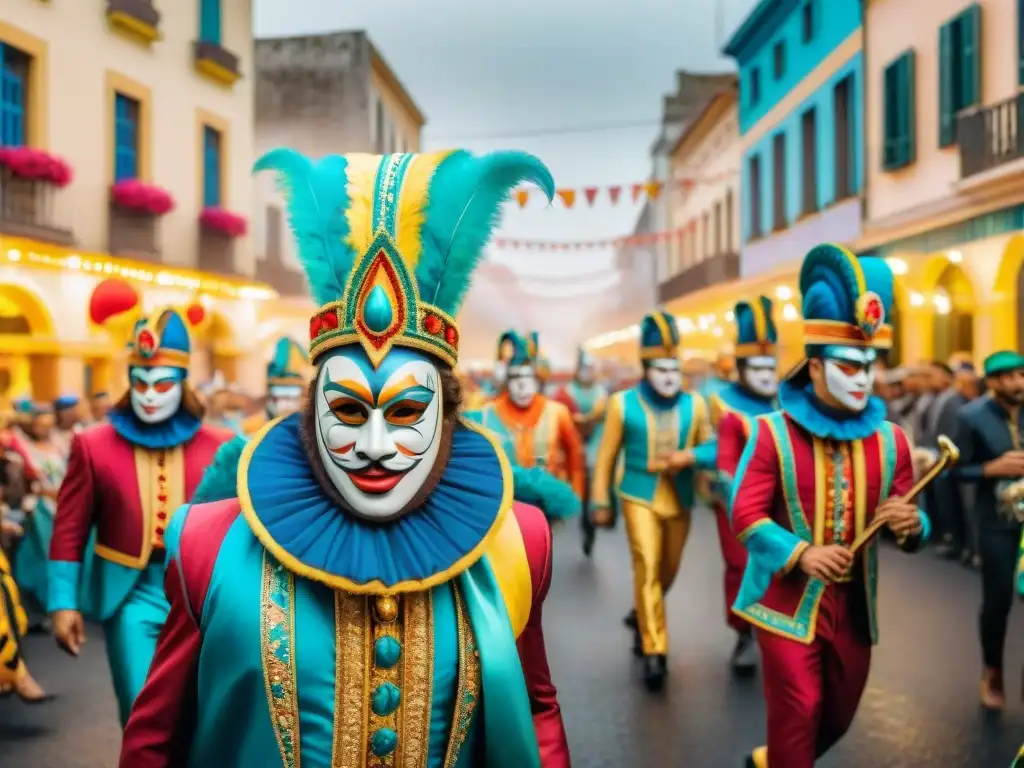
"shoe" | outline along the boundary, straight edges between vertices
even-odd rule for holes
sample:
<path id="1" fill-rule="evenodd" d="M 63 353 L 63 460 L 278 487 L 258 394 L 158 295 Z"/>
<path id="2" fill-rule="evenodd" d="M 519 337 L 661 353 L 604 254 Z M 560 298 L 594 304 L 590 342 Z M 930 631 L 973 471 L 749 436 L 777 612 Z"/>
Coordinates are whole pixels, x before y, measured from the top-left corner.
<path id="1" fill-rule="evenodd" d="M 630 613 L 625 616 L 623 620 L 623 624 L 628 628 L 633 629 L 637 629 L 638 625 L 636 612 L 635 609 L 630 611 Z"/>
<path id="2" fill-rule="evenodd" d="M 764 745 L 755 749 L 746 759 L 746 768 L 768 768 L 767 755 L 767 749 Z"/>
<path id="3" fill-rule="evenodd" d="M 596 532 L 592 529 L 584 532 L 583 535 L 582 548 L 584 556 L 589 559 L 592 555 L 596 537 Z"/>
<path id="4" fill-rule="evenodd" d="M 984 671 L 980 685 L 980 702 L 982 707 L 992 712 L 1001 711 L 1005 705 L 1005 696 L 1002 671 L 988 666 Z"/>
<path id="5" fill-rule="evenodd" d="M 643 673 L 643 682 L 648 691 L 654 693 L 659 692 L 663 689 L 665 680 L 667 673 L 667 664 L 666 657 L 662 655 L 644 656 Z"/>
<path id="6" fill-rule="evenodd" d="M 755 673 L 758 660 L 758 648 L 751 633 L 740 633 L 731 657 L 731 666 L 734 674 L 738 676 L 749 676 Z"/>

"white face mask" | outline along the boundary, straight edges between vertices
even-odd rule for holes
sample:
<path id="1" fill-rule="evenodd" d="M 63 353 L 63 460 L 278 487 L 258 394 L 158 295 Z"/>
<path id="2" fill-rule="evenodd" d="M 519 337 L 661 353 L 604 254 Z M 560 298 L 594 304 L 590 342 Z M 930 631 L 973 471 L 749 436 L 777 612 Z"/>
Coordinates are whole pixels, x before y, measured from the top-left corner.
<path id="1" fill-rule="evenodd" d="M 301 406 L 303 387 L 296 385 L 270 385 L 268 389 L 268 395 L 266 403 L 266 409 L 271 418 L 275 418 L 296 412 Z"/>
<path id="2" fill-rule="evenodd" d="M 746 358 L 743 369 L 743 382 L 751 391 L 760 396 L 768 398 L 776 394 L 778 386 L 777 360 L 771 356 L 756 356 Z"/>
<path id="3" fill-rule="evenodd" d="M 682 374 L 679 360 L 674 358 L 663 358 L 650 361 L 647 367 L 645 377 L 652 388 L 660 397 L 671 398 L 679 394 L 682 386 Z"/>
<path id="4" fill-rule="evenodd" d="M 875 358 L 874 350 L 863 350 L 851 348 L 843 348 L 841 357 L 828 357 L 824 359 L 825 384 L 829 393 L 844 409 L 859 413 L 865 409 L 872 394 L 875 375 L 872 364 Z"/>
<path id="5" fill-rule="evenodd" d="M 499 361 L 495 363 L 493 371 L 493 381 L 496 387 L 500 387 L 504 385 L 507 375 L 508 366 L 505 362 Z"/>
<path id="6" fill-rule="evenodd" d="M 182 373 L 181 369 L 170 367 L 132 367 L 129 372 L 131 388 L 130 393 L 130 404 L 137 418 L 144 424 L 156 424 L 171 418 L 179 409 L 183 396 Z"/>
<path id="7" fill-rule="evenodd" d="M 425 355 L 406 349 L 394 349 L 376 371 L 360 348 L 340 349 L 320 366 L 314 400 L 318 449 L 325 470 L 350 511 L 363 518 L 381 521 L 393 518 L 404 510 L 425 483 L 436 461 L 441 443 L 443 411 L 440 374 L 437 368 Z"/>
<path id="8" fill-rule="evenodd" d="M 528 408 L 540 391 L 540 382 L 533 367 L 529 365 L 522 366 L 509 366 L 507 376 L 506 385 L 509 397 L 513 404 L 520 408 Z"/>

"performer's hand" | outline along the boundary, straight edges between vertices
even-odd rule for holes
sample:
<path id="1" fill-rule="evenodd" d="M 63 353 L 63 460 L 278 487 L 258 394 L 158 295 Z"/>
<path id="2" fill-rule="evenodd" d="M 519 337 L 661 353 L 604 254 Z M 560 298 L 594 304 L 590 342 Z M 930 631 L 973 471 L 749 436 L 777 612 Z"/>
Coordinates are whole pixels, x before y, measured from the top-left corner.
<path id="1" fill-rule="evenodd" d="M 983 473 L 986 477 L 1007 478 L 1013 478 L 1024 477 L 1024 451 L 1008 451 L 998 458 L 986 463 L 983 467 Z"/>
<path id="2" fill-rule="evenodd" d="M 891 498 L 883 502 L 876 511 L 876 516 L 884 520 L 889 528 L 898 539 L 919 534 L 922 529 L 922 525 L 918 507 L 899 498 Z"/>
<path id="3" fill-rule="evenodd" d="M 696 463 L 696 458 L 692 450 L 688 450 L 676 451 L 670 454 L 667 459 L 668 471 L 673 472 L 678 472 L 692 467 Z"/>
<path id="4" fill-rule="evenodd" d="M 19 538 L 25 533 L 21 525 L 13 521 L 7 520 L 0 520 L 0 532 L 4 537 Z"/>
<path id="5" fill-rule="evenodd" d="M 807 575 L 825 582 L 835 581 L 842 577 L 849 569 L 853 562 L 853 554 L 844 547 L 836 545 L 829 545 L 825 546 L 808 546 L 801 555 L 798 563 L 802 571 Z"/>
<path id="6" fill-rule="evenodd" d="M 610 527 L 612 522 L 612 515 L 610 507 L 596 507 L 591 510 L 591 520 L 595 527 Z"/>
<path id="7" fill-rule="evenodd" d="M 60 610 L 54 612 L 51 617 L 53 632 L 58 644 L 64 651 L 73 656 L 78 656 L 82 647 L 86 641 L 83 615 L 79 611 L 71 610 Z"/>

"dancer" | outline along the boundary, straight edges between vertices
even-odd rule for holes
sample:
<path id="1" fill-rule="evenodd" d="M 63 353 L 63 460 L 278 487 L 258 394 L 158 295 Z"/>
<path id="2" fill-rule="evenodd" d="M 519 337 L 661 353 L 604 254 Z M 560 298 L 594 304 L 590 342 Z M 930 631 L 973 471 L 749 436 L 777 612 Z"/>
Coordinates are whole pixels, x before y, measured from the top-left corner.
<path id="1" fill-rule="evenodd" d="M 577 364 L 573 380 L 558 390 L 555 398 L 569 408 L 585 449 L 586 482 L 584 486 L 583 509 L 581 520 L 583 552 L 587 558 L 591 556 L 595 538 L 595 529 L 589 508 L 589 481 L 595 463 L 600 440 L 599 427 L 604 415 L 608 394 L 606 388 L 596 380 L 594 362 L 591 356 L 582 346 L 577 349 Z"/>
<path id="2" fill-rule="evenodd" d="M 913 501 L 902 498 L 914 485 L 910 444 L 900 428 L 887 421 L 885 403 L 871 394 L 876 349 L 891 344 L 892 328 L 884 323 L 892 298 L 892 273 L 883 259 L 858 259 L 840 246 L 824 244 L 809 251 L 800 273 L 806 357 L 779 387 L 779 412 L 757 418 L 735 473 L 730 506 L 733 531 L 748 550 L 749 560 L 734 610 L 757 629 L 767 707 L 767 746 L 756 749 L 747 762 L 755 768 L 808 768 L 845 734 L 854 716 L 867 679 L 872 645 L 876 640 L 877 541 L 873 540 L 855 555 L 849 547 L 873 520 L 883 519 L 906 551 L 916 551 L 931 526 Z"/>
<path id="3" fill-rule="evenodd" d="M 283 148 L 261 158 L 256 169 L 278 171 L 299 253 L 319 308 L 311 325 L 310 356 L 318 371 L 304 411 L 266 426 L 245 448 L 235 479 L 240 497 L 190 509 L 174 530 L 179 541 L 166 578 L 173 609 L 152 669 L 124 735 L 121 768 L 263 764 L 277 751 L 285 765 L 327 766 L 451 765 L 502 768 L 568 768 L 568 747 L 544 649 L 540 614 L 550 575 L 550 530 L 540 510 L 514 503 L 509 461 L 492 439 L 459 418 L 460 391 L 454 374 L 460 332 L 454 320 L 508 191 L 525 181 L 536 181 L 549 198 L 555 193 L 550 173 L 536 158 L 517 152 L 329 156 L 316 163 Z"/>
<path id="4" fill-rule="evenodd" d="M 547 469 L 557 478 L 569 483 L 582 500 L 585 490 L 586 476 L 583 446 L 571 415 L 565 405 L 541 393 L 541 378 L 537 365 L 537 336 L 535 332 L 529 339 L 515 334 L 511 339 L 514 350 L 507 367 L 503 392 L 473 417 L 499 437 L 513 461 L 525 468 L 537 466 Z"/>
<path id="5" fill-rule="evenodd" d="M 713 442 L 697 448 L 713 438 L 707 404 L 698 394 L 682 392 L 678 329 L 673 316 L 659 311 L 642 318 L 640 338 L 644 377 L 638 385 L 610 397 L 595 465 L 590 497 L 596 526 L 610 525 L 613 477 L 630 544 L 633 570 L 635 615 L 630 623 L 634 625 L 634 651 L 643 656 L 643 681 L 653 692 L 662 688 L 667 671 L 668 636 L 665 615 L 664 597 L 678 570 L 690 527 L 690 516 L 695 494 L 695 469 L 714 469 L 715 449 Z M 623 454 L 622 472 L 615 472 L 620 450 Z"/>
<path id="6" fill-rule="evenodd" d="M 757 665 L 757 650 L 750 624 L 731 610 L 739 591 L 747 558 L 746 550 L 733 533 L 727 508 L 728 498 L 739 461 L 748 440 L 753 420 L 776 409 L 775 398 L 778 386 L 776 356 L 777 332 L 772 316 L 772 301 L 762 295 L 754 301 L 740 301 L 735 305 L 734 314 L 737 330 L 735 353 L 738 377 L 736 381 L 723 384 L 710 399 L 712 421 L 717 433 L 717 451 L 718 485 L 713 501 L 722 553 L 725 566 L 724 579 L 725 607 L 728 624 L 738 635 L 731 659 L 732 668 L 736 674 L 745 675 L 752 673 Z"/>
<path id="7" fill-rule="evenodd" d="M 203 410 L 187 381 L 190 347 L 187 323 L 175 310 L 167 309 L 140 320 L 133 330 L 129 361 L 130 389 L 108 414 L 108 423 L 94 426 L 74 437 L 67 473 L 58 495 L 49 566 L 49 606 L 56 640 L 67 653 L 78 657 L 85 641 L 84 613 L 102 622 L 111 672 L 123 724 L 143 682 L 169 607 L 163 589 L 165 531 L 176 508 L 188 500 L 218 448 L 231 434 L 201 425 Z M 95 528 L 95 561 L 92 576 L 86 579 L 83 563 L 91 531 Z"/>
<path id="8" fill-rule="evenodd" d="M 247 417 L 243 422 L 243 432 L 247 435 L 253 435 L 269 421 L 278 417 L 290 414 L 300 409 L 306 385 L 306 370 L 308 366 L 308 358 L 304 349 L 293 340 L 287 337 L 281 337 L 275 344 L 273 357 L 267 365 L 267 377 L 266 392 L 263 409 Z"/>
<path id="9" fill-rule="evenodd" d="M 956 441 L 962 455 L 954 473 L 956 480 L 976 485 L 975 508 L 980 527 L 980 551 L 982 562 L 982 604 L 979 623 L 983 667 L 980 689 L 981 705 L 990 710 L 1001 710 L 1005 703 L 1003 672 L 1004 649 L 1009 615 L 1012 608 L 1018 546 L 1021 542 L 1024 511 L 1024 450 L 1021 435 L 1024 424 L 1024 356 L 1012 351 L 1000 351 L 984 360 L 984 373 L 988 394 L 964 406 L 960 413 Z"/>

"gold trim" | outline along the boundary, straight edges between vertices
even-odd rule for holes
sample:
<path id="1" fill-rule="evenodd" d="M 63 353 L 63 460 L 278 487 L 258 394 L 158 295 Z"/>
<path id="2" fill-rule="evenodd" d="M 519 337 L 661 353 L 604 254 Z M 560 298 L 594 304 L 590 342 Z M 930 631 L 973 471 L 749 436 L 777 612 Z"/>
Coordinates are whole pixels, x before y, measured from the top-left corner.
<path id="1" fill-rule="evenodd" d="M 399 732 L 400 740 L 396 763 L 396 768 L 426 768 L 429 755 L 430 722 L 433 702 L 433 654 L 434 631 L 433 596 L 430 591 L 410 594 L 405 601 L 403 620 L 404 639 L 401 666 L 401 691 L 402 701 L 399 711 L 400 725 Z"/>
<path id="2" fill-rule="evenodd" d="M 371 651 L 370 642 L 370 614 L 366 596 L 335 592 L 335 609 L 336 656 L 335 665 L 335 715 L 331 765 L 335 768 L 365 768 L 368 743 L 368 714 Z"/>
<path id="3" fill-rule="evenodd" d="M 853 462 L 852 473 L 852 479 L 854 494 L 855 524 L 854 541 L 864 530 L 866 525 L 867 509 L 867 479 L 865 449 L 863 440 L 854 440 L 852 447 L 852 458 Z M 882 442 L 879 436 L 879 443 Z"/>
<path id="4" fill-rule="evenodd" d="M 815 482 L 814 507 L 814 515 L 812 533 L 813 545 L 822 546 L 824 542 L 825 515 L 827 504 L 827 459 L 825 452 L 824 440 L 812 435 Z"/>
<path id="5" fill-rule="evenodd" d="M 151 156 L 152 94 L 150 88 L 126 76 L 112 70 L 107 70 L 105 74 L 107 101 L 105 120 L 106 162 L 108 185 L 113 185 L 115 177 L 116 96 L 120 94 L 136 101 L 139 106 L 137 144 L 137 179 L 142 182 L 150 183 L 152 169 Z"/>
<path id="6" fill-rule="evenodd" d="M 48 42 L 18 27 L 0 20 L 0 42 L 17 49 L 29 57 L 29 66 L 26 105 L 27 107 L 25 144 L 38 149 L 47 149 L 49 141 L 49 131 L 48 116 L 50 83 L 48 61 Z"/>
<path id="7" fill-rule="evenodd" d="M 197 73 L 219 85 L 230 88 L 241 78 L 241 73 L 235 72 L 228 68 L 223 66 L 218 63 L 206 58 L 195 58 L 194 63 L 194 67 Z"/>
<path id="8" fill-rule="evenodd" d="M 674 359 L 678 357 L 678 347 L 659 346 L 657 347 L 642 347 L 640 351 L 640 360 L 670 359 Z"/>
<path id="9" fill-rule="evenodd" d="M 734 356 L 738 358 L 743 358 L 761 356 L 776 356 L 777 350 L 776 344 L 769 342 L 750 342 L 752 343 L 737 344 L 734 349 Z"/>
<path id="10" fill-rule="evenodd" d="M 122 11 L 107 12 L 108 25 L 111 31 L 131 41 L 148 47 L 154 42 L 161 40 L 162 36 L 158 28 L 142 21 L 134 16 Z"/>
<path id="11" fill-rule="evenodd" d="M 225 119 L 202 108 L 196 108 L 197 147 L 196 152 L 197 205 L 200 210 L 204 209 L 205 183 L 205 129 L 210 128 L 219 135 L 219 143 L 220 161 L 218 171 L 220 190 L 220 208 L 229 209 L 229 192 L 231 144 L 230 123 Z"/>
<path id="12" fill-rule="evenodd" d="M 304 564 L 277 543 L 263 525 L 255 511 L 248 486 L 249 467 L 256 449 L 269 432 L 285 417 L 280 417 L 268 423 L 247 443 L 240 460 L 238 472 L 239 500 L 243 514 L 253 533 L 275 558 L 295 574 L 337 589 L 360 595 L 391 595 L 425 590 L 448 581 L 467 570 L 481 558 L 494 540 L 512 509 L 513 501 L 513 482 L 510 462 L 495 437 L 479 425 L 460 417 L 459 424 L 482 435 L 493 448 L 501 469 L 503 486 L 499 510 L 490 528 L 473 549 L 448 568 L 421 580 L 405 580 L 389 586 L 378 580 L 361 584 Z"/>
<path id="13" fill-rule="evenodd" d="M 455 705 L 444 764 L 444 768 L 455 768 L 469 733 L 475 712 L 479 703 L 482 684 L 479 653 L 474 633 L 465 611 L 462 595 L 457 585 L 453 584 L 452 590 L 456 613 L 458 658 L 458 676 Z"/>
<path id="14" fill-rule="evenodd" d="M 262 561 L 261 596 L 261 653 L 266 695 L 273 728 L 283 764 L 287 768 L 296 768 L 301 764 L 298 696 L 296 687 L 295 598 L 294 576 L 264 552 Z M 287 628 L 288 645 L 283 658 L 277 655 L 283 640 L 271 638 L 283 623 Z M 287 606 L 281 606 L 273 597 L 275 589 L 283 589 L 287 595 Z M 281 697 L 275 696 L 274 688 L 280 689 Z"/>

